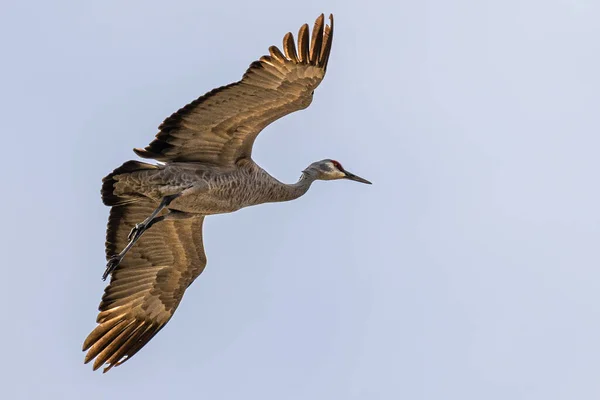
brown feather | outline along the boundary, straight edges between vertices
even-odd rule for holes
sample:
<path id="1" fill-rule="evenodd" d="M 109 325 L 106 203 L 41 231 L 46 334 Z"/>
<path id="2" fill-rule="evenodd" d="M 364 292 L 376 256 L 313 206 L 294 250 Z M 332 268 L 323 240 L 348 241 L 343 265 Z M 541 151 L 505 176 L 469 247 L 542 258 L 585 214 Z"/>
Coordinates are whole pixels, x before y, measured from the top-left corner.
<path id="1" fill-rule="evenodd" d="M 123 321 L 123 316 L 119 316 L 109 320 L 97 326 L 88 336 L 85 340 L 83 346 L 83 351 L 87 350 L 96 342 L 109 331 L 115 326 L 119 323 Z"/>
<path id="2" fill-rule="evenodd" d="M 104 364 L 108 358 L 112 356 L 117 349 L 129 338 L 131 333 L 136 327 L 135 321 L 130 321 L 120 332 L 118 336 L 114 337 L 102 351 L 97 355 L 93 365 L 93 370 L 97 370 L 100 366 Z"/>
<path id="3" fill-rule="evenodd" d="M 300 62 L 308 64 L 309 62 L 309 29 L 308 24 L 303 24 L 299 30 L 298 37 L 298 54 Z"/>
<path id="4" fill-rule="evenodd" d="M 290 60 L 295 63 L 298 63 L 298 57 L 296 53 L 296 48 L 295 46 L 293 34 L 289 32 L 284 36 L 283 43 L 283 47 L 285 54 L 289 60 Z"/>
<path id="5" fill-rule="evenodd" d="M 333 15 L 330 14 L 329 18 L 330 20 L 330 25 L 326 25 L 324 30 L 323 39 L 324 45 L 323 45 L 319 62 L 319 66 L 320 66 L 326 70 L 331 50 L 333 38 Z"/>
<path id="6" fill-rule="evenodd" d="M 132 348 L 132 344 L 137 342 L 139 338 L 145 331 L 149 327 L 147 327 L 145 322 L 142 322 L 135 325 L 135 329 L 129 333 L 129 337 L 127 338 L 121 343 L 119 348 L 113 352 L 112 356 L 105 361 L 108 366 L 102 371 L 105 373 L 113 367 L 120 360 L 128 354 Z"/>
<path id="7" fill-rule="evenodd" d="M 119 366 L 130 359 L 146 345 L 164 326 L 164 324 L 161 325 L 157 324 L 151 324 L 142 332 L 135 342 L 132 342 L 126 353 L 125 353 L 127 358 L 118 360 L 114 366 Z"/>
<path id="8" fill-rule="evenodd" d="M 283 64 L 288 60 L 286 58 L 276 46 L 270 46 L 269 49 L 270 54 L 273 59 Z"/>
<path id="9" fill-rule="evenodd" d="M 310 50 L 310 65 L 318 65 L 319 58 L 321 51 L 323 40 L 323 34 L 324 16 L 322 13 L 316 20 L 313 28 L 312 35 Z"/>
<path id="10" fill-rule="evenodd" d="M 97 356 L 122 330 L 124 330 L 128 323 L 127 319 L 122 319 L 121 321 L 109 330 L 92 345 L 89 349 L 87 353 L 85 358 L 84 363 L 87 363 Z"/>

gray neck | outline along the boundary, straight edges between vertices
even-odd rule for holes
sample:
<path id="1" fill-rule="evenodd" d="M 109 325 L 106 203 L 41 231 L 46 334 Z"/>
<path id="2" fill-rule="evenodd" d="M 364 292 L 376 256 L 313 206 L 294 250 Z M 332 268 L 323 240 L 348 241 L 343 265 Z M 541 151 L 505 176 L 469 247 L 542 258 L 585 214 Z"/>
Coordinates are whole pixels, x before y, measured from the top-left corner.
<path id="1" fill-rule="evenodd" d="M 304 171 L 301 176 L 297 183 L 293 184 L 285 184 L 285 193 L 283 201 L 293 200 L 298 198 L 305 194 L 308 190 L 313 182 L 316 180 L 316 176 L 312 174 L 308 171 Z"/>

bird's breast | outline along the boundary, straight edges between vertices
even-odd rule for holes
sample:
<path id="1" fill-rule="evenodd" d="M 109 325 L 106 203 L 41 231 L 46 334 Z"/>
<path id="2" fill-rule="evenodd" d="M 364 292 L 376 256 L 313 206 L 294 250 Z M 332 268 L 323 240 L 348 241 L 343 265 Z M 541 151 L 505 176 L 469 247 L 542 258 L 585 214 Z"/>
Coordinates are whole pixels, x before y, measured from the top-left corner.
<path id="1" fill-rule="evenodd" d="M 218 180 L 213 182 L 209 182 L 197 191 L 191 190 L 189 195 L 183 195 L 172 202 L 169 208 L 180 211 L 208 215 L 234 212 L 242 208 L 266 202 L 264 193 L 269 189 L 257 182 L 251 185 L 245 182 L 236 180 Z"/>

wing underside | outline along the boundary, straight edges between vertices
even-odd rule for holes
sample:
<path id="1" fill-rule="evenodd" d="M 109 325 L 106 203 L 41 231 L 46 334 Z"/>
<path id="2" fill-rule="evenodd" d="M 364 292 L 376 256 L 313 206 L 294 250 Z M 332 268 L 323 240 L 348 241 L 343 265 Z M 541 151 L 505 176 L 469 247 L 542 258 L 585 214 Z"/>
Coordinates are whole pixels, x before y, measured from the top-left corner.
<path id="1" fill-rule="evenodd" d="M 220 165 L 231 166 L 241 159 L 250 157 L 254 140 L 263 128 L 281 117 L 309 106 L 312 100 L 313 92 L 325 76 L 333 38 L 333 16 L 330 16 L 330 25 L 324 24 L 324 16 L 320 15 L 316 21 L 310 38 L 308 25 L 304 24 L 299 30 L 297 48 L 292 33 L 286 34 L 283 40 L 283 52 L 274 45 L 269 48 L 269 54 L 252 63 L 240 81 L 212 90 L 174 113 L 161 124 L 155 139 L 144 149 L 133 149 L 139 156 L 164 161 L 197 161 Z"/>
<path id="2" fill-rule="evenodd" d="M 111 368 L 124 362 L 134 355 L 164 327 L 175 311 L 187 287 L 204 269 L 206 262 L 202 240 L 203 215 L 194 218 L 179 220 L 169 220 L 158 223 L 146 232 L 132 248 L 112 274 L 110 284 L 106 287 L 99 309 L 96 327 L 85 340 L 83 350 L 87 352 L 85 359 L 86 363 L 95 358 L 94 370 L 106 364 L 105 372 Z M 106 250 L 107 258 L 119 252 L 128 242 L 127 236 L 133 226 L 147 217 L 155 207 L 152 202 L 142 202 L 112 207 L 107 228 Z"/>

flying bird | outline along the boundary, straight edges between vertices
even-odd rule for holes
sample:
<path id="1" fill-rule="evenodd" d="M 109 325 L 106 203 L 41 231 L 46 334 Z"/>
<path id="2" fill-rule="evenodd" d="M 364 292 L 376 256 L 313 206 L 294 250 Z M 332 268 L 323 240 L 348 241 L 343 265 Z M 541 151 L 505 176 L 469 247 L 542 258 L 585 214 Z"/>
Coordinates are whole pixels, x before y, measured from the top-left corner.
<path id="1" fill-rule="evenodd" d="M 202 235 L 204 216 L 232 212 L 252 205 L 293 200 L 305 194 L 315 180 L 333 180 L 344 179 L 370 184 L 370 182 L 346 170 L 338 161 L 327 159 L 312 163 L 303 171 L 298 183 L 284 184 L 271 176 L 251 159 L 253 144 L 258 134 L 269 124 L 290 113 L 307 108 L 311 104 L 314 91 L 325 76 L 333 40 L 333 15 L 326 25 L 322 14 L 316 19 L 311 38 L 307 23 L 300 28 L 296 47 L 292 33 L 287 33 L 283 39 L 283 52 L 275 46 L 269 47 L 269 53 L 251 64 L 240 81 L 214 89 L 175 112 L 162 123 L 154 140 L 145 149 L 133 149 L 139 157 L 160 161 L 156 164 L 128 160 L 103 179 L 101 194 L 103 203 L 110 208 L 106 237 L 107 267 L 102 279 L 111 278 L 100 303 L 97 325 L 84 341 L 85 364 L 94 359 L 93 370 L 105 365 L 104 372 L 129 360 L 161 330 L 173 315 L 189 285 L 201 274 L 206 264 Z"/>

